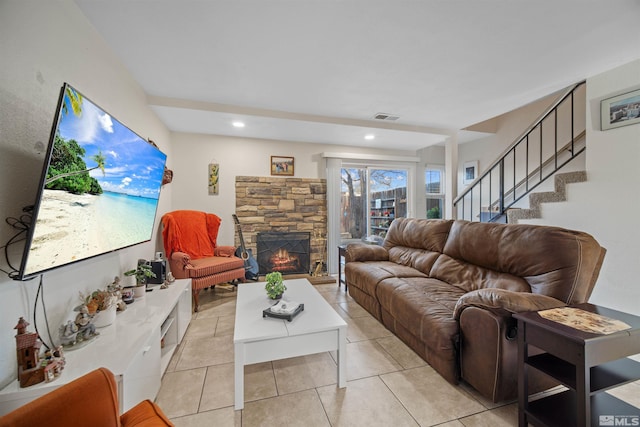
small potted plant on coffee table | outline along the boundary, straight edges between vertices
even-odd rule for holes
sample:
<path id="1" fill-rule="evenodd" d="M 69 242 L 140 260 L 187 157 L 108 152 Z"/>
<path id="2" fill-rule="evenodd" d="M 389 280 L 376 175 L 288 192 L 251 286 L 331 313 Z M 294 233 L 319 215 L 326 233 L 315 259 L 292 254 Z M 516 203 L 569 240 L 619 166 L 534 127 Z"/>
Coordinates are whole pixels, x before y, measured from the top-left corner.
<path id="1" fill-rule="evenodd" d="M 269 298 L 276 300 L 281 298 L 283 293 L 287 289 L 283 282 L 283 278 L 281 272 L 271 272 L 266 275 L 266 280 L 265 289 Z"/>
<path id="2" fill-rule="evenodd" d="M 134 289 L 134 296 L 137 297 L 144 296 L 144 292 L 146 291 L 146 287 L 147 279 L 151 277 L 156 277 L 155 273 L 152 271 L 152 267 L 145 261 L 147 260 L 140 259 L 136 268 L 128 271 L 123 274 L 126 276 L 135 276 L 136 280 L 136 286 Z"/>

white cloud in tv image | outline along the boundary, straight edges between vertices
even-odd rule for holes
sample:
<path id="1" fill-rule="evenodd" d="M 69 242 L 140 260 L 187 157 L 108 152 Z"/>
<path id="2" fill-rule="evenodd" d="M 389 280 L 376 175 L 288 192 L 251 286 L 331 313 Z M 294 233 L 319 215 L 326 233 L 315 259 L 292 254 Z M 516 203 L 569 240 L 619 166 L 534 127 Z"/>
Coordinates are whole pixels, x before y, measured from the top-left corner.
<path id="1" fill-rule="evenodd" d="M 94 104 L 70 86 L 65 85 L 52 135 L 42 183 L 43 187 L 34 211 L 35 223 L 23 259 L 21 278 L 67 264 L 151 240 L 164 169 L 166 155 Z"/>

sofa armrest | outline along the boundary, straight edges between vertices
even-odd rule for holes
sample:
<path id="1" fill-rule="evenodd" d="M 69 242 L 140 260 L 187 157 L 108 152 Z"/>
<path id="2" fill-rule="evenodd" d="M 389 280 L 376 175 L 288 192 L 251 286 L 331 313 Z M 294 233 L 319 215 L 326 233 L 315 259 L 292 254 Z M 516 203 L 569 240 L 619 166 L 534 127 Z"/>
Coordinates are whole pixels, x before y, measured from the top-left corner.
<path id="1" fill-rule="evenodd" d="M 172 253 L 171 257 L 171 261 L 180 265 L 184 268 L 190 265 L 191 263 L 191 259 L 189 255 L 183 252 L 179 252 L 177 251 Z"/>
<path id="2" fill-rule="evenodd" d="M 367 261 L 387 261 L 389 258 L 387 250 L 383 246 L 365 244 L 363 243 L 352 243 L 347 246 L 345 253 L 345 262 L 351 262 L 358 261 L 362 262 Z"/>
<path id="3" fill-rule="evenodd" d="M 512 313 L 541 310 L 562 307 L 566 305 L 563 301 L 544 295 L 525 292 L 518 292 L 495 288 L 483 288 L 467 293 L 458 300 L 454 309 L 453 315 L 455 319 L 459 320 L 461 314 L 464 309 L 471 306 L 485 309 L 500 315 L 509 315 Z"/>
<path id="4" fill-rule="evenodd" d="M 234 256 L 235 254 L 236 248 L 233 246 L 219 246 L 214 249 L 214 256 L 229 257 Z"/>

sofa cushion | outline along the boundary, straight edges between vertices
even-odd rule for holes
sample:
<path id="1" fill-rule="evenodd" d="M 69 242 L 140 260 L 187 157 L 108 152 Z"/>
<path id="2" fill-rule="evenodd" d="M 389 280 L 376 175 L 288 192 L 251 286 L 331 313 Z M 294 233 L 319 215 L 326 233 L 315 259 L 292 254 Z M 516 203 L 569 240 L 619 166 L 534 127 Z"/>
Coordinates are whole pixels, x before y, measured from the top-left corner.
<path id="1" fill-rule="evenodd" d="M 189 264 L 185 269 L 185 270 L 190 278 L 197 278 L 211 275 L 235 269 L 244 267 L 244 263 L 241 258 L 233 256 L 231 257 L 212 257 L 197 259 L 191 259 Z"/>
<path id="2" fill-rule="evenodd" d="M 401 265 L 388 261 L 378 261 L 374 262 L 348 262 L 345 267 L 345 274 L 349 279 L 349 287 L 354 287 L 371 296 L 376 296 L 376 287 L 382 280 L 394 277 L 421 277 L 426 278 L 426 275 L 413 268 Z"/>
<path id="3" fill-rule="evenodd" d="M 455 306 L 459 298 L 466 293 L 462 288 L 454 287 L 437 279 L 414 277 L 407 278 L 389 278 L 380 282 L 376 294 L 383 310 L 389 312 L 395 320 L 411 333 L 423 341 L 425 345 L 435 351 L 455 351 L 455 343 L 458 333 L 458 324 L 452 315 Z"/>
<path id="4" fill-rule="evenodd" d="M 436 261 L 441 254 L 438 252 L 429 251 L 421 249 L 415 249 L 402 246 L 400 247 L 393 247 L 388 250 L 389 256 L 389 260 L 398 264 L 411 267 L 427 275 Z"/>
<path id="5" fill-rule="evenodd" d="M 387 233 L 383 246 L 387 249 L 397 246 L 403 246 L 411 248 L 416 248 L 434 252 L 442 252 L 448 237 L 453 220 L 428 219 L 430 220 L 411 218 L 396 218 L 392 223 Z"/>
<path id="6" fill-rule="evenodd" d="M 603 250 L 593 237 L 585 233 L 556 227 L 515 224 L 507 226 L 501 224 L 455 221 L 451 228 L 443 253 L 455 259 L 490 270 L 522 277 L 531 286 L 531 292 L 550 296 L 568 303 L 584 301 L 588 298 L 595 282 L 604 254 Z"/>
<path id="7" fill-rule="evenodd" d="M 433 277 L 457 287 L 467 292 L 487 288 L 497 288 L 520 292 L 531 292 L 531 288 L 525 279 L 513 275 L 508 273 L 503 273 L 493 270 L 475 265 L 456 259 L 451 258 L 447 255 L 441 255 L 434 264 L 430 274 Z"/>

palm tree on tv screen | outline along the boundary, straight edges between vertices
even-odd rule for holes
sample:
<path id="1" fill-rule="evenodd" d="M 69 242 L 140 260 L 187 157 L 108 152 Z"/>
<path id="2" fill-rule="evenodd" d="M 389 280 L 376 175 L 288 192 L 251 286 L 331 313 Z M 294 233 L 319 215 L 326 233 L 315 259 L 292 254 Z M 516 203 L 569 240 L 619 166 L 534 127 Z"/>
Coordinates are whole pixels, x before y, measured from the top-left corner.
<path id="1" fill-rule="evenodd" d="M 97 163 L 95 167 L 88 168 L 83 158 L 87 151 L 73 139 L 67 140 L 56 134 L 53 149 L 45 183 L 45 187 L 49 189 L 65 190 L 75 194 L 91 193 L 89 194 L 101 194 L 103 190 L 97 180 L 89 175 L 91 170 L 100 169 L 105 175 L 105 157 L 101 151 L 90 158 Z M 79 93 L 67 86 L 65 96 L 75 116 L 81 116 L 83 98 Z M 69 113 L 67 103 L 63 101 L 62 110 L 65 115 Z"/>

